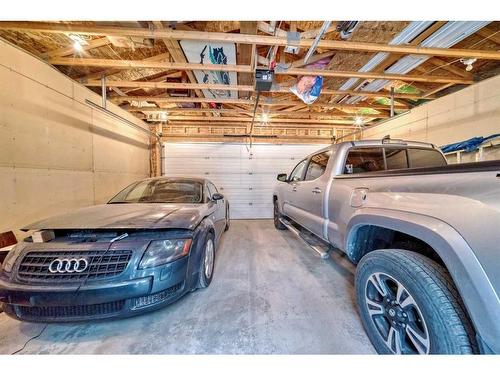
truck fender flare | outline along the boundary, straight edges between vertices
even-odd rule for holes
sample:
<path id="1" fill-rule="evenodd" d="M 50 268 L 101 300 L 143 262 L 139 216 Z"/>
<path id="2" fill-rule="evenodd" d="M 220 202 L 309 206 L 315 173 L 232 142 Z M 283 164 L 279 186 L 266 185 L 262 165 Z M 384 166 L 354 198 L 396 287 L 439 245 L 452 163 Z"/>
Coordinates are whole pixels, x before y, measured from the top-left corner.
<path id="1" fill-rule="evenodd" d="M 353 257 L 354 245 L 353 240 L 357 229 L 365 225 L 373 225 L 401 232 L 420 239 L 432 247 L 442 260 L 456 285 L 477 331 L 484 340 L 490 345 L 496 344 L 496 350 L 500 350 L 498 339 L 500 335 L 500 323 L 497 322 L 500 311 L 498 297 L 485 272 L 466 240 L 453 227 L 438 219 L 430 216 L 387 209 L 376 209 L 364 208 L 357 211 L 351 218 L 346 229 L 345 248 L 349 258 Z"/>

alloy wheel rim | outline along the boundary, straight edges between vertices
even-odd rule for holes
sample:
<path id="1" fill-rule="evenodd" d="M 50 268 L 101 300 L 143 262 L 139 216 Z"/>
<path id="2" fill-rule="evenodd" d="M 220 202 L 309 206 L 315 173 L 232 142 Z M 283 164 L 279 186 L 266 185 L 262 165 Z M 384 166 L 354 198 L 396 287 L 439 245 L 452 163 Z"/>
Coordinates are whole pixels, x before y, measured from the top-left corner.
<path id="1" fill-rule="evenodd" d="M 204 265 L 204 269 L 205 275 L 208 280 L 211 276 L 213 271 L 214 259 L 214 249 L 213 242 L 210 238 L 207 242 L 205 252 Z"/>
<path id="2" fill-rule="evenodd" d="M 365 303 L 373 325 L 386 346 L 393 354 L 429 354 L 430 350 L 430 343 L 429 334 L 426 323 L 420 308 L 413 297 L 400 281 L 387 274 L 379 272 L 370 275 L 367 280 L 365 287 Z"/>

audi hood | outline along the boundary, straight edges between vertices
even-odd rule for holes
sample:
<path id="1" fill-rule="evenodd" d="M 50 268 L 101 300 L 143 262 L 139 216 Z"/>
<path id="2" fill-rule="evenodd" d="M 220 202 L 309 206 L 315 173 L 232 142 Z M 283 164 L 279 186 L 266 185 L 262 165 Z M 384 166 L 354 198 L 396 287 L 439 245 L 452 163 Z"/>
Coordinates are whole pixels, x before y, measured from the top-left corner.
<path id="1" fill-rule="evenodd" d="M 162 229 L 166 228 L 179 229 L 194 229 L 204 216 L 207 209 L 206 204 L 172 204 L 150 203 L 126 203 L 122 204 L 108 204 L 93 206 L 76 210 L 70 213 L 56 216 L 27 225 L 21 230 L 62 229 Z"/>

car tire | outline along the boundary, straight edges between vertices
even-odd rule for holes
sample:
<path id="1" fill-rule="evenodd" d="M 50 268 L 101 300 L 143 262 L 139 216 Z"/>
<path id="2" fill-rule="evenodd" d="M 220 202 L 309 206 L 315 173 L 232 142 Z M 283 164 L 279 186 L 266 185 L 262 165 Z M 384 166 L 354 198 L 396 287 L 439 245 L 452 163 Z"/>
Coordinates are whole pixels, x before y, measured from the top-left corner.
<path id="1" fill-rule="evenodd" d="M 214 237 L 212 233 L 209 233 L 205 241 L 202 257 L 200 263 L 199 274 L 197 286 L 197 289 L 201 289 L 205 288 L 209 286 L 213 278 L 214 269 L 215 261 L 215 252 Z"/>
<path id="2" fill-rule="evenodd" d="M 461 299 L 447 271 L 436 262 L 418 253 L 397 249 L 386 249 L 372 251 L 362 258 L 357 267 L 355 284 L 357 301 L 363 325 L 375 349 L 381 354 L 471 354 L 476 352 L 476 345 L 474 331 L 462 304 Z"/>
<path id="3" fill-rule="evenodd" d="M 280 220 L 282 217 L 281 212 L 280 214 L 278 202 L 276 199 L 274 202 L 274 209 L 273 213 L 274 213 L 273 217 L 274 223 L 275 228 L 279 230 L 284 230 L 287 228 L 286 227 Z"/>
<path id="4" fill-rule="evenodd" d="M 229 206 L 227 206 L 226 211 L 226 224 L 224 230 L 224 231 L 228 231 L 230 227 L 230 213 Z"/>

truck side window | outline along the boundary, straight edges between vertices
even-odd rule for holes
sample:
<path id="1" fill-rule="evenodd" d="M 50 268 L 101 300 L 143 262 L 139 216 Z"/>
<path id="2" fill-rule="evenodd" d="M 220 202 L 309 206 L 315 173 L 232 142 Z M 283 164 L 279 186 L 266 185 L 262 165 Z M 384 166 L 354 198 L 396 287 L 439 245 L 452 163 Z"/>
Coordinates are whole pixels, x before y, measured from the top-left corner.
<path id="1" fill-rule="evenodd" d="M 425 149 L 409 148 L 408 152 L 410 164 L 410 168 L 431 167 L 446 166 L 447 163 L 444 157 L 439 151 L 432 149 Z"/>
<path id="2" fill-rule="evenodd" d="M 404 169 L 408 168 L 408 162 L 407 158 L 406 149 L 402 148 L 385 148 L 386 161 L 387 165 L 387 170 Z"/>
<path id="3" fill-rule="evenodd" d="M 296 166 L 293 170 L 290 175 L 289 181 L 302 181 L 304 173 L 304 169 L 307 163 L 307 159 L 304 159 L 296 165 Z"/>
<path id="4" fill-rule="evenodd" d="M 326 167 L 332 152 L 329 150 L 324 152 L 313 155 L 310 160 L 306 173 L 305 177 L 305 181 L 317 179 L 325 173 Z"/>
<path id="5" fill-rule="evenodd" d="M 383 152 L 382 148 L 374 148 L 359 148 L 351 149 L 348 154 L 344 170 L 344 174 L 363 173 L 376 171 L 380 171 L 385 169 Z"/>

